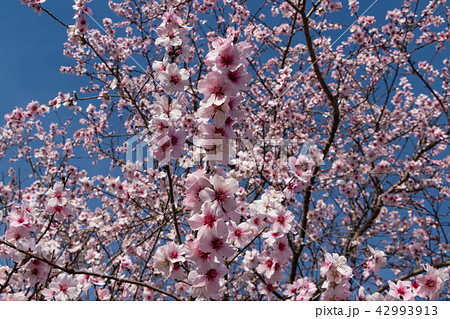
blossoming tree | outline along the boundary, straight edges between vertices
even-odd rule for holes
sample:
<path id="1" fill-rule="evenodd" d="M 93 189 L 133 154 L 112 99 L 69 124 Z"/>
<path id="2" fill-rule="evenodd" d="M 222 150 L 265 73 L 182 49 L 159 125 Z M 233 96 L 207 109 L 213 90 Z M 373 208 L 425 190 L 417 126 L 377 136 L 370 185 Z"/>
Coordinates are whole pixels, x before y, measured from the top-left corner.
<path id="1" fill-rule="evenodd" d="M 0 185 L 0 299 L 8 300 L 432 300 L 448 297 L 450 218 L 448 214 L 450 156 L 446 150 L 450 128 L 449 101 L 450 60 L 446 59 L 450 34 L 450 13 L 445 0 L 405 0 L 400 7 L 381 11 L 380 4 L 330 0 L 243 1 L 235 0 L 110 0 L 111 17 L 98 22 L 88 0 L 74 0 L 75 21 L 65 21 L 53 15 L 45 0 L 21 0 L 22 4 L 55 20 L 55 26 L 68 31 L 63 53 L 74 61 L 60 70 L 86 78 L 86 86 L 69 93 L 60 93 L 48 103 L 34 101 L 7 114 L 0 130 L 0 153 L 3 168 L 9 167 Z M 54 113 L 61 117 L 60 123 L 47 120 Z M 127 156 L 134 152 L 142 156 L 131 162 Z M 149 156 L 143 156 L 142 145 L 147 145 Z"/>

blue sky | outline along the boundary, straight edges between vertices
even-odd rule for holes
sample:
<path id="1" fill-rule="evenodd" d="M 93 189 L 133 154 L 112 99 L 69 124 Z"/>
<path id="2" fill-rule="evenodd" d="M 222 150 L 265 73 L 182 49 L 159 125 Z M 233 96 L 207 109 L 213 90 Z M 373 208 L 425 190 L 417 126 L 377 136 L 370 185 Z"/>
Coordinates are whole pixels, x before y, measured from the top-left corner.
<path id="1" fill-rule="evenodd" d="M 60 65 L 69 65 L 73 59 L 63 56 L 63 43 L 67 41 L 66 29 L 44 13 L 40 16 L 31 9 L 21 4 L 19 0 L 2 1 L 2 8 L 0 12 L 0 37 L 2 41 L 0 53 L 0 117 L 13 110 L 15 106 L 24 107 L 32 100 L 37 100 L 41 103 L 46 103 L 57 95 L 59 91 L 64 93 L 76 90 L 83 84 L 84 80 L 75 76 L 64 75 L 59 71 Z M 72 8 L 73 0 L 47 0 L 43 7 L 48 9 L 64 22 L 68 24 L 73 24 L 73 16 L 75 12 Z M 107 11 L 98 9 L 99 5 L 104 5 L 108 2 L 104 0 L 94 0 L 89 6 L 93 9 L 96 16 L 104 16 Z"/>
<path id="2" fill-rule="evenodd" d="M 63 44 L 67 39 L 65 28 L 44 13 L 40 16 L 35 13 L 29 8 L 21 4 L 20 0 L 9 0 L 4 2 L 0 11 L 0 37 L 2 41 L 2 48 L 0 52 L 0 114 L 2 118 L 4 114 L 10 112 L 15 106 L 24 107 L 32 100 L 37 100 L 41 103 L 46 103 L 57 95 L 60 91 L 64 93 L 76 90 L 83 84 L 83 80 L 75 76 L 63 75 L 59 70 L 60 66 L 70 64 L 72 60 L 63 56 Z M 67 24 L 72 24 L 75 11 L 72 8 L 73 0 L 47 0 L 43 6 Z M 106 8 L 107 0 L 93 0 L 88 6 L 93 9 L 95 19 L 99 21 L 111 12 Z M 390 1 L 378 0 L 376 4 L 371 8 L 367 14 L 379 15 L 381 11 L 385 11 L 388 4 L 390 8 L 396 5 L 400 5 L 402 1 L 396 0 Z M 368 7 L 370 3 L 361 3 L 362 12 Z M 347 2 L 343 1 L 344 10 L 347 10 Z M 88 23 L 95 24 L 92 20 L 88 18 Z"/>
<path id="3" fill-rule="evenodd" d="M 3 44 L 0 53 L 0 88 L 1 111 L 3 115 L 17 106 L 25 106 L 32 98 L 46 104 L 54 95 L 68 87 L 73 86 L 75 79 L 61 74 L 58 65 L 63 64 L 67 61 L 62 54 L 62 43 L 65 37 L 65 32 L 63 28 L 55 28 L 55 23 L 46 16 L 39 17 L 30 9 L 22 5 L 19 0 L 7 2 L 0 11 L 0 34 Z"/>

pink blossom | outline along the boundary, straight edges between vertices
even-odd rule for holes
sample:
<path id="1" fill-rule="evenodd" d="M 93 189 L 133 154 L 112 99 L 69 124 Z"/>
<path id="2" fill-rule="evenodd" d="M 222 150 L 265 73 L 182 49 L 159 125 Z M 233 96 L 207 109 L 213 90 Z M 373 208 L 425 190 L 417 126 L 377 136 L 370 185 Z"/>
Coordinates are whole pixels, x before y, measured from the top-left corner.
<path id="1" fill-rule="evenodd" d="M 151 128 L 158 134 L 161 134 L 159 135 L 164 136 L 166 133 L 167 135 L 168 130 L 171 126 L 170 120 L 168 118 L 162 117 L 155 117 L 157 118 L 153 118 L 150 123 Z"/>
<path id="2" fill-rule="evenodd" d="M 78 275 L 76 276 L 78 281 L 79 281 L 82 291 L 86 291 L 87 290 L 93 285 L 98 286 L 104 285 L 106 283 L 105 282 L 102 278 L 89 275 L 85 274 L 81 274 L 83 275 Z M 98 273 L 102 273 L 100 269 L 96 266 L 91 269 L 91 271 Z"/>
<path id="3" fill-rule="evenodd" d="M 133 269 L 135 268 L 131 259 L 129 256 L 125 256 L 120 259 L 120 268 L 119 268 L 121 272 L 123 272 L 127 270 L 131 271 L 135 270 Z"/>
<path id="4" fill-rule="evenodd" d="M 291 299 L 298 301 L 306 301 L 310 300 L 314 293 L 317 289 L 315 284 L 314 284 L 310 278 L 306 277 L 302 278 L 300 278 L 296 280 L 293 284 L 288 284 L 287 286 L 287 290 L 283 293 L 287 296 L 292 298 Z"/>
<path id="5" fill-rule="evenodd" d="M 189 218 L 189 224 L 193 230 L 198 230 L 198 236 L 199 240 L 209 240 L 213 236 L 221 238 L 226 237 L 227 229 L 223 219 L 216 212 L 212 210 L 210 202 L 205 202 L 202 207 L 202 214 L 196 214 Z"/>
<path id="6" fill-rule="evenodd" d="M 199 247 L 202 251 L 210 253 L 211 258 L 216 257 L 220 262 L 225 258 L 229 258 L 234 256 L 236 249 L 234 248 L 222 238 L 217 237 L 213 236 L 208 239 L 204 238 L 199 240 Z"/>
<path id="7" fill-rule="evenodd" d="M 230 220 L 229 227 L 229 233 L 228 238 L 230 242 L 234 244 L 234 246 L 240 248 L 245 246 L 251 239 L 253 237 L 250 229 L 250 225 L 246 223 L 242 223 L 238 225 L 237 226 L 235 222 L 231 221 Z"/>
<path id="8" fill-rule="evenodd" d="M 255 269 L 258 273 L 263 275 L 267 278 L 271 278 L 275 272 L 276 265 L 277 263 L 273 258 L 269 257 L 262 257 L 259 266 Z"/>
<path id="9" fill-rule="evenodd" d="M 205 172 L 200 169 L 195 172 L 190 174 L 186 180 L 186 191 L 185 198 L 183 202 L 186 206 L 196 211 L 200 210 L 203 203 L 199 195 L 202 190 L 208 187 L 212 186 L 208 178 L 204 176 Z"/>
<path id="10" fill-rule="evenodd" d="M 177 91 L 181 92 L 185 90 L 189 84 L 189 72 L 185 69 L 179 69 L 177 65 L 173 63 L 167 65 L 166 69 L 158 72 L 157 78 L 160 80 L 165 89 L 166 93 L 170 95 Z"/>
<path id="11" fill-rule="evenodd" d="M 259 254 L 257 250 L 255 249 L 252 250 L 248 250 L 245 252 L 244 261 L 245 270 L 248 271 L 257 267 L 258 267 L 259 263 Z"/>
<path id="12" fill-rule="evenodd" d="M 390 289 L 388 294 L 393 297 L 397 299 L 406 300 L 412 300 L 414 299 L 413 294 L 410 288 L 412 284 L 408 281 L 402 281 L 400 280 L 395 283 L 391 281 L 388 282 L 389 284 Z"/>
<path id="13" fill-rule="evenodd" d="M 45 211 L 48 215 L 54 215 L 56 219 L 56 220 L 61 221 L 67 218 L 71 215 L 73 207 L 72 205 L 68 204 L 62 206 L 58 205 L 53 206 L 49 205 Z"/>
<path id="14" fill-rule="evenodd" d="M 32 258 L 27 264 L 24 268 L 25 272 L 24 274 L 24 278 L 32 285 L 39 283 L 44 284 L 47 279 L 48 275 L 50 271 L 50 266 L 46 263 L 39 260 Z"/>
<path id="15" fill-rule="evenodd" d="M 204 188 L 199 194 L 200 198 L 205 202 L 210 202 L 212 210 L 220 213 L 233 211 L 237 207 L 234 195 L 237 191 L 239 187 L 237 180 L 230 178 L 226 179 L 218 175 L 215 175 L 210 178 L 211 187 Z"/>
<path id="16" fill-rule="evenodd" d="M 47 204 L 50 206 L 64 206 L 68 201 L 68 194 L 65 189 L 63 184 L 62 183 L 58 183 L 53 187 L 54 188 L 49 190 L 47 194 L 48 202 Z"/>
<path id="17" fill-rule="evenodd" d="M 62 273 L 55 278 L 49 285 L 49 289 L 54 292 L 53 296 L 55 300 L 65 301 L 70 300 L 74 300 L 79 296 L 80 290 L 78 287 L 78 281 L 74 278 L 64 273 Z M 51 292 L 47 291 L 46 297 L 50 297 L 52 294 Z"/>
<path id="18" fill-rule="evenodd" d="M 434 268 L 434 267 L 427 265 L 425 269 L 428 272 L 424 275 L 419 275 L 416 280 L 419 287 L 417 292 L 420 297 L 424 298 L 428 297 L 431 300 L 437 300 L 444 288 L 444 284 L 449 278 L 449 274 L 440 270 Z"/>
<path id="19" fill-rule="evenodd" d="M 245 90 L 247 86 L 252 78 L 252 77 L 247 71 L 245 66 L 244 65 L 240 65 L 239 67 L 232 71 L 233 70 L 228 70 L 226 74 L 226 78 L 233 91 L 233 92 L 237 92 L 241 90 Z"/>
<path id="20" fill-rule="evenodd" d="M 231 43 L 230 39 L 228 39 L 222 43 L 224 44 L 217 46 L 215 50 L 211 51 L 206 57 L 205 62 L 209 67 L 215 67 L 219 70 L 229 69 L 233 70 L 241 64 L 247 61 L 240 59 L 240 54 L 237 47 Z"/>
<path id="21" fill-rule="evenodd" d="M 36 13 L 41 14 L 42 10 L 41 6 L 39 6 L 47 0 L 21 0 L 22 4 L 24 5 L 26 4 L 36 12 Z"/>
<path id="22" fill-rule="evenodd" d="M 379 250 L 373 248 L 369 246 L 369 249 L 372 255 L 371 257 L 372 263 L 373 261 L 371 268 L 375 272 L 379 272 L 382 267 L 386 266 L 387 262 L 387 260 L 385 256 L 385 253 Z"/>
<path id="23" fill-rule="evenodd" d="M 222 75 L 217 73 L 212 72 L 207 74 L 205 78 L 199 82 L 198 86 L 198 90 L 205 95 L 206 100 L 205 104 L 209 105 L 213 104 L 220 105 L 226 101 L 227 97 L 231 95 L 232 91 L 231 87 Z"/>
<path id="24" fill-rule="evenodd" d="M 160 161 L 163 165 L 168 163 L 171 159 L 175 159 L 179 158 L 183 154 L 184 148 L 184 144 L 186 137 L 185 131 L 181 129 L 177 131 L 173 128 L 170 128 L 167 133 L 167 135 L 163 135 L 156 139 L 155 144 L 153 151 L 153 155 L 156 160 Z"/>
<path id="25" fill-rule="evenodd" d="M 229 103 L 226 102 L 219 104 L 212 103 L 208 104 L 202 101 L 201 103 L 201 107 L 198 111 L 198 116 L 203 119 L 209 119 L 217 117 L 215 116 L 222 118 L 226 118 L 230 112 L 230 108 Z"/>
<path id="26" fill-rule="evenodd" d="M 194 270 L 189 273 L 188 279 L 192 284 L 192 292 L 193 297 L 198 297 L 200 296 L 206 298 L 219 299 L 219 290 L 221 286 L 220 279 L 228 272 L 225 266 L 215 263 L 213 263 L 206 269 L 200 273 Z"/>
<path id="27" fill-rule="evenodd" d="M 269 221 L 273 223 L 272 227 L 272 231 L 275 232 L 287 233 L 291 230 L 292 226 L 292 222 L 294 218 L 293 214 L 289 211 L 278 210 L 273 212 L 275 214 L 273 214 L 268 217 Z"/>
<path id="28" fill-rule="evenodd" d="M 268 281 L 265 283 L 261 284 L 258 288 L 259 293 L 267 296 L 267 300 L 271 301 L 275 293 L 273 293 L 276 289 L 276 284 L 272 282 Z"/>
<path id="29" fill-rule="evenodd" d="M 21 226 L 17 227 L 10 227 L 5 233 L 5 238 L 10 241 L 19 241 L 17 240 L 28 238 L 30 231 L 28 228 Z"/>
<path id="30" fill-rule="evenodd" d="M 291 170 L 300 181 L 306 184 L 308 183 L 312 175 L 312 171 L 311 170 L 313 166 L 313 162 L 307 156 L 303 155 L 299 155 L 297 158 L 293 157 L 289 157 L 289 165 Z"/>
<path id="31" fill-rule="evenodd" d="M 352 270 L 347 264 L 347 259 L 343 256 L 341 256 L 335 253 L 331 254 L 326 252 L 325 257 L 325 261 L 323 265 L 320 269 L 321 275 L 327 277 L 328 282 L 334 282 L 337 284 L 339 284 L 347 279 L 352 277 Z"/>
<path id="32" fill-rule="evenodd" d="M 292 251 L 289 245 L 288 241 L 286 237 L 282 237 L 278 239 L 274 243 L 273 247 L 274 251 L 274 259 L 280 264 L 286 264 L 291 256 L 292 256 Z"/>
<path id="33" fill-rule="evenodd" d="M 263 238 L 267 238 L 266 241 L 266 242 L 269 246 L 273 246 L 278 239 L 284 236 L 284 233 L 276 231 L 271 231 L 273 230 L 266 232 L 265 231 L 262 235 Z"/>
<path id="34" fill-rule="evenodd" d="M 158 247 L 155 253 L 154 260 L 154 267 L 157 272 L 163 274 L 166 278 L 170 277 L 172 272 L 174 269 L 174 264 L 180 262 L 184 262 L 185 260 L 183 246 L 174 244 L 173 242 L 169 242 L 169 243 L 163 246 Z"/>
<path id="35" fill-rule="evenodd" d="M 186 259 L 191 261 L 195 263 L 201 271 L 207 268 L 213 260 L 213 259 L 210 252 L 204 251 L 200 249 L 198 239 L 193 239 L 195 240 L 188 240 L 186 243 Z"/>
<path id="36" fill-rule="evenodd" d="M 108 289 L 106 288 L 102 288 L 104 289 L 98 289 L 97 292 L 98 298 L 103 301 L 110 300 L 111 295 Z"/>
<path id="37" fill-rule="evenodd" d="M 161 45 L 167 48 L 171 46 L 175 47 L 183 44 L 183 42 L 187 42 L 185 37 L 187 33 L 186 30 L 173 23 L 169 23 L 158 27 L 156 31 L 159 37 L 156 39 L 155 44 L 157 45 Z"/>
<path id="38" fill-rule="evenodd" d="M 156 101 L 153 105 L 153 111 L 157 117 L 163 117 L 173 121 L 179 119 L 182 115 L 183 114 L 179 100 L 173 100 L 169 101 L 169 99 L 165 96 L 161 96 L 156 94 L 154 95 L 156 100 Z"/>
<path id="39" fill-rule="evenodd" d="M 334 283 L 336 282 L 329 281 L 325 281 L 323 285 L 322 286 L 325 290 L 321 297 L 321 300 L 326 301 L 341 301 L 348 300 L 348 299 L 351 295 L 350 288 L 350 284 L 348 280 L 344 280 L 339 284 Z"/>
<path id="40" fill-rule="evenodd" d="M 33 218 L 31 214 L 25 209 L 24 209 L 19 205 L 14 205 L 10 213 L 8 214 L 8 218 L 10 225 L 10 227 L 23 227 L 30 230 L 30 232 L 33 228 L 32 223 L 33 225 Z"/>

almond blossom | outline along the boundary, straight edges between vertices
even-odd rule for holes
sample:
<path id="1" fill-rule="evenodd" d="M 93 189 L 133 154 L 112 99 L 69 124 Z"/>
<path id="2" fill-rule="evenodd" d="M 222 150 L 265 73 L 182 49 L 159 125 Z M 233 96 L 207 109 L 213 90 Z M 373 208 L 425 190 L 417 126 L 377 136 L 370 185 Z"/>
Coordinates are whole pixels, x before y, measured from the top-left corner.
<path id="1" fill-rule="evenodd" d="M 446 49 L 450 40 L 448 25 L 450 14 L 444 1 L 398 1 L 389 10 L 364 7 L 362 1 L 299 1 L 187 1 L 177 0 L 139 1 L 115 0 L 102 7 L 87 0 L 73 0 L 65 14 L 47 0 L 21 0 L 4 4 L 34 11 L 66 29 L 67 37 L 62 49 L 67 62 L 58 68 L 66 76 L 76 76 L 80 86 L 66 87 L 64 92 L 55 91 L 46 104 L 36 99 L 5 106 L 0 125 L 0 154 L 2 177 L 0 184 L 0 300 L 374 300 L 448 300 L 450 260 L 448 201 L 450 196 L 448 142 L 450 123 L 448 108 L 450 63 Z"/>
<path id="2" fill-rule="evenodd" d="M 48 301 L 52 299 L 61 301 L 74 300 L 79 296 L 80 290 L 78 287 L 78 281 L 74 278 L 65 274 L 59 274 L 49 285 L 49 289 L 46 288 L 44 293 Z"/>
<path id="3" fill-rule="evenodd" d="M 448 272 L 436 269 L 434 267 L 427 265 L 425 268 L 427 272 L 425 275 L 419 275 L 416 280 L 416 281 L 419 286 L 417 293 L 420 297 L 424 298 L 428 297 L 431 300 L 437 300 L 439 296 L 444 288 L 444 284 L 449 278 Z"/>
<path id="4" fill-rule="evenodd" d="M 169 277 L 176 266 L 175 265 L 176 263 L 185 261 L 184 252 L 181 245 L 177 245 L 170 241 L 168 244 L 159 247 L 155 253 L 155 262 L 154 267 L 158 272 L 163 274 L 167 278 Z"/>
<path id="5" fill-rule="evenodd" d="M 195 214 L 188 220 L 190 225 L 193 230 L 198 230 L 198 236 L 199 240 L 207 240 L 214 236 L 221 238 L 226 237 L 228 232 L 224 221 L 222 217 L 217 214 L 212 208 L 210 202 L 205 202 L 202 207 L 202 214 Z"/>
<path id="6" fill-rule="evenodd" d="M 210 178 L 211 187 L 207 187 L 200 192 L 199 195 L 203 202 L 209 202 L 213 211 L 220 213 L 233 211 L 237 206 L 235 201 L 234 196 L 238 189 L 238 182 L 234 179 L 230 178 L 226 179 L 219 175 L 215 175 Z"/>
<path id="7" fill-rule="evenodd" d="M 389 281 L 389 285 L 390 289 L 389 291 L 389 295 L 395 298 L 402 300 L 410 300 L 413 298 L 413 294 L 410 288 L 411 287 L 411 283 L 406 281 L 401 281 L 401 280 L 396 283 Z"/>
<path id="8" fill-rule="evenodd" d="M 189 83 L 189 72 L 185 69 L 179 69 L 176 64 L 170 63 L 172 64 L 168 64 L 165 70 L 159 71 L 157 77 L 161 83 L 164 87 L 166 93 L 170 95 L 176 92 L 183 92 L 187 87 Z"/>

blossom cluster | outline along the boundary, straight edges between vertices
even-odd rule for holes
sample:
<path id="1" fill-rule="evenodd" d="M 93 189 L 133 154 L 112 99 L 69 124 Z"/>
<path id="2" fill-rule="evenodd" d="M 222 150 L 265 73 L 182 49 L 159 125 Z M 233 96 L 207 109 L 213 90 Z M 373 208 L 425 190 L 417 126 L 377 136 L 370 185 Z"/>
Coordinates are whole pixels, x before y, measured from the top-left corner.
<path id="1" fill-rule="evenodd" d="M 185 24 L 182 18 L 176 14 L 173 8 L 169 8 L 167 12 L 163 13 L 162 22 L 156 30 L 158 37 L 155 42 L 155 44 L 164 47 L 167 57 L 173 60 L 179 57 L 186 59 L 188 55 L 189 50 L 187 46 L 188 42 L 187 36 L 189 29 Z"/>
<path id="2" fill-rule="evenodd" d="M 418 2 L 406 0 L 397 8 L 372 16 L 359 13 L 360 1 L 351 0 L 345 13 L 340 1 L 328 0 L 312 5 L 306 2 L 306 18 L 289 2 L 159 0 L 155 1 L 108 1 L 108 6 L 116 16 L 104 17 L 100 29 L 86 23 L 92 13 L 88 0 L 74 0 L 75 20 L 69 28 L 63 54 L 74 62 L 61 68 L 62 73 L 75 74 L 89 81 L 78 90 L 59 94 L 46 105 L 33 101 L 6 114 L 0 130 L 0 159 L 4 172 L 0 187 L 0 211 L 5 218 L 0 222 L 0 299 L 7 300 L 433 300 L 449 298 L 449 217 L 445 210 L 449 196 L 447 142 L 450 131 L 445 97 L 449 95 L 450 61 L 441 52 L 450 39 L 446 22 L 450 14 L 443 1 Z M 20 0 L 24 4 L 64 24 L 37 0 Z M 337 30 L 346 31 L 349 18 L 354 20 L 347 34 L 334 43 Z M 436 57 L 429 61 L 422 53 L 436 50 Z"/>
<path id="3" fill-rule="evenodd" d="M 42 10 L 41 4 L 45 2 L 47 0 L 19 0 L 21 1 L 23 5 L 28 5 L 28 7 L 32 8 L 36 13 L 41 14 Z"/>
<path id="4" fill-rule="evenodd" d="M 406 280 L 399 280 L 395 282 L 389 281 L 389 293 L 384 297 L 377 293 L 372 296 L 376 300 L 384 300 L 388 301 L 393 300 L 404 300 L 402 301 L 414 300 L 418 297 L 430 300 L 437 300 L 444 289 L 445 282 L 449 280 L 449 274 L 448 269 L 436 269 L 429 265 L 425 265 L 424 267 L 426 274 L 419 275 L 413 282 Z"/>
<path id="5" fill-rule="evenodd" d="M 86 15 L 92 15 L 92 10 L 86 5 L 92 0 L 75 0 L 75 5 L 74 3 L 73 8 L 76 12 L 74 16 L 75 24 L 68 27 L 67 32 L 69 42 L 73 44 L 79 44 L 83 36 L 87 33 L 89 25 L 86 20 Z"/>
<path id="6" fill-rule="evenodd" d="M 323 265 L 320 269 L 321 276 L 326 277 L 326 281 L 323 283 L 322 288 L 326 288 L 322 295 L 322 300 L 328 301 L 333 300 L 348 300 L 351 295 L 351 290 L 350 292 L 351 285 L 349 280 L 352 278 L 353 274 L 352 268 L 348 266 L 346 258 L 335 253 L 331 254 L 327 253 L 325 255 L 325 261 Z"/>
<path id="7" fill-rule="evenodd" d="M 168 58 L 174 61 L 180 54 L 173 55 L 175 48 L 182 48 L 187 42 L 186 34 L 187 30 L 184 26 L 183 20 L 171 9 L 163 15 L 163 21 L 157 30 L 158 37 L 154 43 L 164 47 L 166 51 L 163 61 L 155 61 L 152 66 L 156 74 L 155 77 L 163 88 L 164 93 L 171 95 L 175 94 L 177 98 L 168 97 L 154 92 L 154 97 L 156 101 L 152 106 L 153 118 L 150 123 L 151 127 L 155 129 L 156 135 L 153 139 L 154 148 L 153 153 L 154 158 L 163 164 L 167 164 L 172 159 L 180 158 L 184 151 L 184 145 L 186 134 L 183 128 L 177 129 L 183 112 L 181 98 L 183 93 L 187 88 L 189 84 L 189 72 L 183 68 L 179 68 L 176 63 L 168 63 Z"/>

